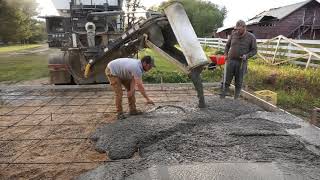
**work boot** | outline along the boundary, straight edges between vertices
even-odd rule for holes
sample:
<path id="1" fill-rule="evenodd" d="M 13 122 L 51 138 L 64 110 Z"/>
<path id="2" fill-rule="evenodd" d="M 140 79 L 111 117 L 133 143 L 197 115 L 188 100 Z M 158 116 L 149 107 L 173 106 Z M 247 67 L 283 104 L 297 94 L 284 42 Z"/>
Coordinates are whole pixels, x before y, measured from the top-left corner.
<path id="1" fill-rule="evenodd" d="M 133 110 L 129 112 L 129 114 L 134 116 L 135 115 L 139 115 L 143 114 L 143 112 L 139 110 Z"/>
<path id="2" fill-rule="evenodd" d="M 117 120 L 122 120 L 126 118 L 123 112 L 119 113 L 117 113 Z"/>

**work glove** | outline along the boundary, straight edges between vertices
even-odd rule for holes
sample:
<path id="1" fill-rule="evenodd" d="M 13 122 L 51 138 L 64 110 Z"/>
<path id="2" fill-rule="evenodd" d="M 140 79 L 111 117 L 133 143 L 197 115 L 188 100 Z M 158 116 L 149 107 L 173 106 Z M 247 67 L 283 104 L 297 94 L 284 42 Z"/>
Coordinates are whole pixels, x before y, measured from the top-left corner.
<path id="1" fill-rule="evenodd" d="M 87 65 L 86 64 L 84 75 L 85 78 L 88 78 L 90 71 L 93 61 L 92 58 Z"/>
<path id="2" fill-rule="evenodd" d="M 85 68 L 84 77 L 87 78 L 88 78 L 91 66 L 92 65 L 88 63 Z"/>

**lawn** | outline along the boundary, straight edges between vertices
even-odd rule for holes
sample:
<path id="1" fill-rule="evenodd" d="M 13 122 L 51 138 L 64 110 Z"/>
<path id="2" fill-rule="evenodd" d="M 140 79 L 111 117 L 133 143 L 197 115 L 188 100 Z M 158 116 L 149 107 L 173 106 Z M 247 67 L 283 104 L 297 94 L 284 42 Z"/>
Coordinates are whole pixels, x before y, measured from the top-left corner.
<path id="1" fill-rule="evenodd" d="M 18 55 L 12 56 L 6 56 L 2 55 L 0 58 L 0 82 L 7 81 L 12 83 L 27 80 L 32 80 L 41 78 L 48 77 L 48 70 L 47 66 L 48 64 L 47 57 L 36 55 L 26 55 L 22 56 Z M 153 70 L 144 75 L 144 80 L 149 83 L 161 83 L 159 82 L 168 83 L 179 83 L 191 82 L 187 75 L 182 72 L 176 65 L 167 60 L 163 57 L 154 51 L 150 49 L 145 49 L 139 52 L 139 56 L 140 58 L 145 55 L 149 55 L 154 57 L 156 66 Z M 206 70 L 203 74 L 206 82 L 210 82 L 214 81 L 212 72 Z M 18 49 L 13 46 L 6 50 Z M 37 46 L 29 46 L 29 48 L 35 47 Z"/>
<path id="2" fill-rule="evenodd" d="M 249 65 L 249 72 L 245 79 L 246 84 L 253 90 L 261 90 L 266 89 L 274 91 L 278 94 L 278 105 L 283 108 L 296 114 L 304 116 L 308 116 L 310 111 L 315 107 L 320 107 L 320 69 L 312 69 L 310 68 L 306 70 L 303 68 L 288 64 L 286 64 L 279 66 L 274 66 L 266 64 L 261 60 L 257 59 L 251 61 Z"/>
<path id="3" fill-rule="evenodd" d="M 0 82 L 4 82 L 14 83 L 27 80 L 32 80 L 41 78 L 48 77 L 49 73 L 48 72 L 48 61 L 46 56 L 32 54 L 30 55 L 16 55 L 12 56 L 2 55 L 0 57 Z M 162 79 L 167 82 L 172 82 L 181 81 L 185 82 L 188 78 L 183 74 L 180 71 L 176 66 L 157 54 L 153 50 L 145 49 L 139 53 L 139 57 L 146 55 L 150 55 L 155 58 L 155 62 L 157 67 L 149 73 L 152 77 L 157 77 L 157 81 L 150 81 L 153 82 L 161 82 L 161 77 L 165 75 L 167 76 Z M 6 47 L 2 47 L 2 52 L 6 51 L 6 52 L 10 51 L 14 49 L 15 51 L 18 49 L 17 46 Z M 28 46 L 29 48 L 33 48 L 38 46 Z"/>
<path id="4" fill-rule="evenodd" d="M 154 51 L 150 49 L 145 49 L 139 53 L 139 57 L 141 57 L 145 55 L 149 55 L 155 58 L 155 60 L 156 68 L 145 74 L 143 78 L 145 82 L 150 83 L 162 83 L 160 82 L 167 83 L 191 83 L 191 81 L 187 74 L 183 73 L 176 65 L 165 59 L 165 58 L 158 54 Z M 218 82 L 222 80 L 223 67 L 218 67 L 217 69 L 213 71 L 205 69 L 201 74 L 203 82 Z M 215 50 L 209 48 L 205 48 L 205 52 L 208 56 L 214 54 Z"/>
<path id="5" fill-rule="evenodd" d="M 48 77 L 48 63 L 47 58 L 42 56 L 36 55 L 27 55 L 23 56 L 9 56 L 11 57 L 4 56 L 0 57 L 0 82 L 6 81 L 7 82 L 13 83 L 26 80 L 32 80 L 41 78 L 46 77 Z"/>
<path id="6" fill-rule="evenodd" d="M 36 48 L 42 46 L 39 44 L 33 44 L 29 45 L 19 45 L 5 46 L 1 47 L 0 45 L 0 54 L 4 53 L 13 52 L 24 50 Z"/>

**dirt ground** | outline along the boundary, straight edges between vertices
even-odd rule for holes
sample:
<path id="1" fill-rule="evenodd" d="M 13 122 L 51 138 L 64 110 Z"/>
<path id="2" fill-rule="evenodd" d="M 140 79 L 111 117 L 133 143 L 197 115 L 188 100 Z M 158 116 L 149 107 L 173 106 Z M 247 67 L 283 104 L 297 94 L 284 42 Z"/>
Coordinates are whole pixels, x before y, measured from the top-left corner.
<path id="1" fill-rule="evenodd" d="M 100 153 L 95 150 L 95 146 L 89 138 L 92 133 L 98 128 L 106 124 L 115 122 L 115 111 L 113 103 L 113 93 L 107 85 L 99 85 L 97 86 L 84 86 L 80 87 L 58 86 L 2 86 L 0 89 L 0 156 L 0 179 L 71 179 L 87 171 L 95 168 L 109 160 L 105 153 Z M 148 86 L 149 93 L 152 99 L 159 105 L 184 101 L 186 99 L 195 97 L 196 93 L 191 87 L 170 86 L 164 87 L 158 85 L 154 86 Z M 144 105 L 144 99 L 139 94 L 137 97 L 137 104 L 140 109 L 145 110 L 152 108 Z M 208 96 L 212 95 L 208 90 L 205 94 Z M 124 107 L 127 107 L 127 101 L 124 101 Z"/>

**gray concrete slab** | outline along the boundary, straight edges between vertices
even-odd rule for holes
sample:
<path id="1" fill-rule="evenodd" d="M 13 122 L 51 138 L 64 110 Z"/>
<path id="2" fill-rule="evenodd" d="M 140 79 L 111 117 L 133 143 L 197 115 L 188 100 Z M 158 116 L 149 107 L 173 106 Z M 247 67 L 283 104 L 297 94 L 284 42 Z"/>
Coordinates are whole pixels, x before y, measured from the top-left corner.
<path id="1" fill-rule="evenodd" d="M 151 167 L 146 170 L 139 173 L 133 174 L 125 179 L 132 180 L 148 180 L 152 179 L 163 180 L 180 180 L 189 179 L 206 180 L 210 179 L 215 180 L 274 180 L 299 180 L 304 178 L 300 175 L 298 173 L 294 174 L 286 174 L 282 172 L 279 168 L 276 163 L 255 163 L 249 162 L 243 163 L 239 162 L 235 163 L 229 162 L 231 163 L 209 163 L 185 165 L 165 166 L 155 166 Z"/>

